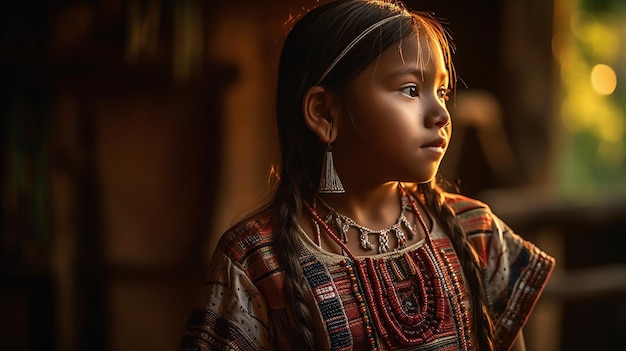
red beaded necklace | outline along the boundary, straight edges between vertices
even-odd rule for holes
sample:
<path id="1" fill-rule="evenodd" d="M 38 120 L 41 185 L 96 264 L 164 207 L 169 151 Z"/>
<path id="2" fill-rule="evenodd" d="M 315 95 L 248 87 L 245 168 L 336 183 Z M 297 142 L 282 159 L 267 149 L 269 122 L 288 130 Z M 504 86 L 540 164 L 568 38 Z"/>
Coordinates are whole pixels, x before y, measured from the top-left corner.
<path id="1" fill-rule="evenodd" d="M 368 279 L 368 266 L 370 266 L 375 262 L 370 258 L 365 258 L 366 265 L 356 264 L 357 258 L 329 226 L 319 215 L 314 208 L 307 203 L 308 209 L 316 227 L 320 225 L 333 241 L 338 244 L 346 255 L 350 258 L 352 262 L 346 265 L 351 277 L 353 293 L 358 296 L 357 299 L 361 302 L 359 307 L 363 316 L 363 320 L 368 331 L 369 342 L 372 350 L 377 350 L 377 341 L 372 328 L 377 325 L 378 330 L 384 330 L 389 327 L 389 323 L 385 323 L 381 315 L 375 314 L 368 315 L 367 310 L 366 301 L 372 307 L 376 302 L 376 298 L 380 298 L 380 296 L 375 296 L 371 291 L 380 290 L 379 286 L 374 287 Z M 441 270 L 446 266 L 444 257 L 435 248 L 432 242 L 429 229 L 425 222 L 423 217 L 414 197 L 410 196 L 402 183 L 399 184 L 401 195 L 409 198 L 411 207 L 425 235 L 425 247 L 434 261 L 433 263 Z M 468 331 L 462 330 L 460 338 L 463 349 L 467 350 L 471 348 L 471 342 L 467 336 Z M 445 295 L 451 293 L 444 283 L 434 282 L 437 290 Z M 395 327 L 394 334 L 399 337 L 402 342 L 408 345 L 411 341 L 408 337 L 404 336 L 403 333 Z M 442 313 L 446 313 L 444 309 L 438 308 L 430 318 L 434 320 L 442 320 Z M 358 286 L 357 277 L 354 273 L 355 268 L 361 282 L 364 284 L 365 299 L 364 300 Z M 320 242 L 320 230 L 316 232 L 318 243 Z M 463 306 L 453 306 L 453 309 L 459 309 L 463 310 Z M 429 331 L 425 333 L 424 338 L 428 338 Z M 453 286 L 458 285 L 458 282 L 453 281 Z"/>

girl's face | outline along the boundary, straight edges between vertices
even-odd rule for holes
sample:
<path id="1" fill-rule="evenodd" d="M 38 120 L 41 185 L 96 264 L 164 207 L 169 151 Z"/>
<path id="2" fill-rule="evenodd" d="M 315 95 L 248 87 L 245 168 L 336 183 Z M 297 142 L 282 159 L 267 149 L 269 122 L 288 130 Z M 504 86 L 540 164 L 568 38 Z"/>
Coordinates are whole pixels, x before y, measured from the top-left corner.
<path id="1" fill-rule="evenodd" d="M 422 36 L 405 39 L 400 47 L 394 46 L 383 52 L 381 56 L 356 77 L 348 88 L 344 111 L 337 122 L 337 139 L 332 143 L 335 156 L 335 163 L 342 181 L 373 185 L 391 181 L 428 182 L 434 177 L 447 148 L 451 133 L 450 118 L 446 105 L 449 82 L 449 77 L 440 47 Z"/>

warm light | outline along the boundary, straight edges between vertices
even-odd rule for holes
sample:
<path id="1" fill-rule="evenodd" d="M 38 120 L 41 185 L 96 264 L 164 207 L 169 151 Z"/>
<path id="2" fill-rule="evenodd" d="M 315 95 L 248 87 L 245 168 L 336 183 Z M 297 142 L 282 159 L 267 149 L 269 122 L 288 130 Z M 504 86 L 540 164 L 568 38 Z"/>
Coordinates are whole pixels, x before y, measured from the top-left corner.
<path id="1" fill-rule="evenodd" d="M 591 72 L 591 84 L 595 91 L 602 95 L 609 95 L 613 93 L 616 87 L 617 83 L 617 79 L 615 71 L 611 67 L 607 65 L 602 64 L 598 64 L 594 66 Z"/>

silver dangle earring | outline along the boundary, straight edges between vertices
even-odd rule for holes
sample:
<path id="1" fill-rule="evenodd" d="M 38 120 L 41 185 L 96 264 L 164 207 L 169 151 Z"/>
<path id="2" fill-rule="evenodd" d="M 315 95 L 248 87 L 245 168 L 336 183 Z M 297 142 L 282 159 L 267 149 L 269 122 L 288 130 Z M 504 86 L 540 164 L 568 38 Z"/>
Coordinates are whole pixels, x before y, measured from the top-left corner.
<path id="1" fill-rule="evenodd" d="M 345 190 L 336 170 L 334 166 L 333 156 L 332 152 L 331 143 L 332 132 L 333 126 L 333 122 L 331 122 L 331 126 L 329 134 L 329 142 L 328 142 L 324 157 L 318 192 L 321 193 L 345 193 Z"/>

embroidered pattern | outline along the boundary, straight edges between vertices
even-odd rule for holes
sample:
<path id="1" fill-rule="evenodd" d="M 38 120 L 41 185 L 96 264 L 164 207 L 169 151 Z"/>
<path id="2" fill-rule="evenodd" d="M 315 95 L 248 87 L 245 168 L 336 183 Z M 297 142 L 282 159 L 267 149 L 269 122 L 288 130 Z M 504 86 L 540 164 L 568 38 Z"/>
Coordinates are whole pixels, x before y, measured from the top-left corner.
<path id="1" fill-rule="evenodd" d="M 319 319 L 328 334 L 320 339 L 325 342 L 318 349 L 343 350 L 402 349 L 440 351 L 470 350 L 471 310 L 467 289 L 458 260 L 449 240 L 442 233 L 432 241 L 432 250 L 422 246 L 365 258 L 332 260 L 305 236 L 300 260 L 315 304 L 311 309 L 319 311 Z M 290 343 L 296 335 L 294 321 L 289 308 L 290 297 L 284 294 L 284 280 L 273 245 L 273 230 L 267 217 L 256 217 L 230 230 L 219 243 L 211 266 L 212 272 L 210 278 L 212 292 L 204 305 L 193 312 L 181 343 L 181 350 L 231 349 L 236 350 L 294 350 Z M 481 203 L 461 196 L 448 194 L 446 199 L 481 260 L 496 329 L 497 349 L 507 349 L 530 314 L 546 283 L 554 264 L 553 259 L 514 233 Z"/>

